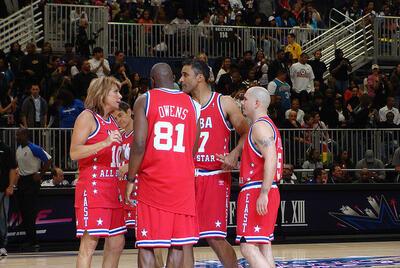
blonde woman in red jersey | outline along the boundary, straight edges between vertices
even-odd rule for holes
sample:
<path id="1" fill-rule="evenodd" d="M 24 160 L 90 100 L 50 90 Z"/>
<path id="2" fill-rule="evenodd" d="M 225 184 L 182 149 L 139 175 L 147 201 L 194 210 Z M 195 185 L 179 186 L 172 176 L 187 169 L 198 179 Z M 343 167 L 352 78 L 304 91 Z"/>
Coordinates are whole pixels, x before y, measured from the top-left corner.
<path id="1" fill-rule="evenodd" d="M 70 155 L 72 160 L 78 160 L 79 168 L 79 178 L 76 185 L 75 200 L 77 235 L 81 239 L 76 267 L 90 267 L 93 254 L 98 243 L 99 238 L 104 237 L 105 241 L 102 267 L 117 267 L 125 242 L 124 235 L 126 231 L 122 199 L 118 189 L 118 169 L 120 165 L 119 156 L 121 149 L 121 136 L 116 123 L 111 114 L 118 109 L 121 101 L 120 83 L 115 79 L 108 76 L 92 80 L 89 87 L 84 110 L 78 117 L 75 123 L 71 142 Z"/>

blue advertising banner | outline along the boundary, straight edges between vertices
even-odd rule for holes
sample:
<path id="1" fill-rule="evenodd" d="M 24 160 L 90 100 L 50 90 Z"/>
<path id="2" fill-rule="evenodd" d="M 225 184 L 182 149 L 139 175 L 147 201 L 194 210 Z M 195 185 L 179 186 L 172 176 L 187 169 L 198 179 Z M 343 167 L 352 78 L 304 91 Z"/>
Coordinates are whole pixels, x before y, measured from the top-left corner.
<path id="1" fill-rule="evenodd" d="M 400 234 L 400 228 L 399 208 L 400 202 L 400 185 L 392 184 L 363 184 L 337 185 L 280 185 L 281 197 L 281 205 L 278 216 L 275 236 L 278 241 L 291 236 L 332 235 L 343 234 L 347 235 L 364 234 Z M 41 189 L 39 201 L 38 215 L 36 221 L 39 240 L 45 242 L 68 241 L 75 240 L 74 189 L 52 188 L 54 189 Z M 12 197 L 9 221 L 9 243 L 20 242 L 24 235 L 20 228 L 21 220 L 15 198 Z M 228 233 L 230 242 L 235 237 L 236 217 L 236 200 L 238 193 L 238 187 L 233 187 L 231 199 L 229 206 L 228 224 L 229 228 Z"/>

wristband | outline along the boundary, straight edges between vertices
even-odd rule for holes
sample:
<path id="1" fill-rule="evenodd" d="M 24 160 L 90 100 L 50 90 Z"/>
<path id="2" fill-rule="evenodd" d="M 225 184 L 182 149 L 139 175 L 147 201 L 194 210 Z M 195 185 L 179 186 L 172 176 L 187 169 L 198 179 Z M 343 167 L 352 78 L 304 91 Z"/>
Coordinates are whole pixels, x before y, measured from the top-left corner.
<path id="1" fill-rule="evenodd" d="M 130 183 L 135 183 L 136 179 L 136 177 L 127 177 L 127 181 Z"/>

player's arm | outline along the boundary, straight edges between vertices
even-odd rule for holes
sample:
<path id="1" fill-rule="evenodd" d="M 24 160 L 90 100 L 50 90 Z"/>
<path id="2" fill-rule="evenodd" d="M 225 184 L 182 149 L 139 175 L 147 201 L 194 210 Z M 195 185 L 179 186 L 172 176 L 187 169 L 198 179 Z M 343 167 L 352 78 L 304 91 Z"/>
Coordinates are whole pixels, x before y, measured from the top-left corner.
<path id="1" fill-rule="evenodd" d="M 145 112 L 146 105 L 147 93 L 139 97 L 136 101 L 133 109 L 134 111 L 134 121 L 133 126 L 135 137 L 131 145 L 128 173 L 128 182 L 126 189 L 125 197 L 126 202 L 130 202 L 130 197 L 132 192 L 135 187 L 134 183 L 136 174 L 137 174 L 139 169 L 142 162 L 145 151 L 146 143 L 148 128 L 148 124 Z"/>
<path id="2" fill-rule="evenodd" d="M 236 146 L 228 155 L 224 156 L 218 155 L 218 156 L 223 162 L 222 168 L 225 170 L 229 170 L 237 167 L 238 159 L 241 153 L 246 135 L 249 129 L 249 125 L 248 123 L 233 99 L 229 96 L 222 96 L 221 99 L 221 104 L 224 111 L 229 121 L 232 125 L 235 130 L 240 136 L 240 138 Z"/>
<path id="3" fill-rule="evenodd" d="M 199 146 L 200 132 L 201 134 L 200 122 L 198 119 L 197 121 L 196 136 L 195 142 L 192 153 L 194 158 L 196 154 L 197 154 Z"/>
<path id="4" fill-rule="evenodd" d="M 111 132 L 108 138 L 103 141 L 90 145 L 84 145 L 86 142 L 89 135 L 95 131 L 96 127 L 96 123 L 92 113 L 88 111 L 83 111 L 78 117 L 75 122 L 71 140 L 70 152 L 70 156 L 72 160 L 77 160 L 88 157 L 111 145 L 112 143 L 117 141 L 121 142 L 121 136 L 118 130 Z"/>
<path id="5" fill-rule="evenodd" d="M 265 215 L 267 212 L 268 198 L 268 194 L 270 189 L 273 182 L 274 177 L 276 173 L 277 163 L 277 157 L 276 150 L 274 133 L 271 127 L 262 122 L 258 122 L 253 126 L 252 137 L 253 141 L 255 141 L 256 146 L 261 153 L 264 159 L 264 176 L 262 185 L 260 195 L 257 200 L 257 213 L 260 215 Z"/>

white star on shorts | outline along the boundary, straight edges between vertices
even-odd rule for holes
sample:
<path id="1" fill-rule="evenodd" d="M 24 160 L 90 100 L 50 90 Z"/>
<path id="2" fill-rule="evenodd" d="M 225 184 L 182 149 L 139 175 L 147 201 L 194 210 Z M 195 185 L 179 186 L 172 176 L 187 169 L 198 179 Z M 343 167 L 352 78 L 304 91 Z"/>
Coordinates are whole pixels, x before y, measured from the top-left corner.
<path id="1" fill-rule="evenodd" d="M 95 163 L 97 160 L 97 158 L 92 159 L 94 160 Z"/>
<path id="2" fill-rule="evenodd" d="M 221 223 L 218 219 L 215 223 L 216 227 L 221 227 Z"/>
<path id="3" fill-rule="evenodd" d="M 95 188 L 93 191 L 94 194 L 97 194 L 98 192 L 97 188 L 96 190 Z"/>
<path id="4" fill-rule="evenodd" d="M 96 186 L 97 184 L 96 180 L 95 182 L 94 180 L 92 183 L 93 186 Z"/>
<path id="5" fill-rule="evenodd" d="M 147 232 L 144 228 L 141 232 L 142 236 L 145 237 L 147 236 Z"/>
<path id="6" fill-rule="evenodd" d="M 100 217 L 97 221 L 97 225 L 100 226 L 102 225 L 103 221 Z"/>
<path id="7" fill-rule="evenodd" d="M 128 213 L 128 217 L 130 218 L 131 217 L 131 213 L 129 211 Z"/>
<path id="8" fill-rule="evenodd" d="M 261 228 L 257 225 L 257 226 L 254 227 L 254 231 L 257 232 L 259 232 Z"/>
<path id="9" fill-rule="evenodd" d="M 98 176 L 96 174 L 92 174 L 92 178 L 96 178 Z"/>

